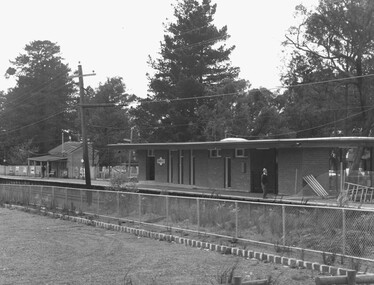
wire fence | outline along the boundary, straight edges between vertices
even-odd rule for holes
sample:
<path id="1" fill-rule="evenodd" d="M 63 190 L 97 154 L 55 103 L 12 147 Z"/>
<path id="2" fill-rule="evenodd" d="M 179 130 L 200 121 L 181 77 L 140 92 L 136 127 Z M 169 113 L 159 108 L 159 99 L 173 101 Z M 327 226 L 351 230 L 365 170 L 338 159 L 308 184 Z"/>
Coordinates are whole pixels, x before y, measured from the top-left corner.
<path id="1" fill-rule="evenodd" d="M 266 203 L 203 198 L 181 197 L 124 192 L 79 189 L 49 186 L 0 184 L 0 203 L 20 204 L 25 206 L 34 205 L 51 209 L 64 209 L 72 212 L 110 218 L 145 226 L 150 226 L 183 234 L 187 232 L 204 236 L 213 236 L 220 237 L 267 246 L 274 246 L 307 252 L 328 254 L 330 258 L 338 256 L 374 262 L 374 209 L 362 209 L 342 207 L 332 207 L 305 205 L 293 205 L 277 203 Z"/>

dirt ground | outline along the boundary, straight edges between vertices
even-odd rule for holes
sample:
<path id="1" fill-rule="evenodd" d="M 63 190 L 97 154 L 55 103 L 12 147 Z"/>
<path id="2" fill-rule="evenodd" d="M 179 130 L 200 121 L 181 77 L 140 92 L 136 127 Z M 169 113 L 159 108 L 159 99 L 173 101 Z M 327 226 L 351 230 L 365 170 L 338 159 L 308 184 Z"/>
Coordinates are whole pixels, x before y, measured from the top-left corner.
<path id="1" fill-rule="evenodd" d="M 234 275 L 255 279 L 263 279 L 270 275 L 273 281 L 271 284 L 296 284 L 315 285 L 314 279 L 318 273 L 305 269 L 292 269 L 281 265 L 261 262 L 184 246 L 179 244 L 163 242 L 147 238 L 139 238 L 133 235 L 121 232 L 117 232 L 62 220 L 5 208 L 0 208 L 0 284 L 123 284 L 127 285 L 150 284 L 154 285 L 175 284 L 218 284 L 218 276 L 222 276 L 225 270 L 230 268 L 238 261 L 238 266 Z"/>

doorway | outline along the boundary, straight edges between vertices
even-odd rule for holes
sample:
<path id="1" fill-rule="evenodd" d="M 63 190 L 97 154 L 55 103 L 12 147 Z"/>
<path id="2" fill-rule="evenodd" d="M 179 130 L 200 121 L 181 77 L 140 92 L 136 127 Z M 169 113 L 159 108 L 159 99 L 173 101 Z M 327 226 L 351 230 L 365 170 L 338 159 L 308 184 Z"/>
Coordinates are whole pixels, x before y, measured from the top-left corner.
<path id="1" fill-rule="evenodd" d="M 225 157 L 224 168 L 224 188 L 230 188 L 231 186 L 231 157 Z"/>
<path id="2" fill-rule="evenodd" d="M 276 160 L 277 154 L 276 149 L 253 149 L 250 154 L 251 160 L 250 162 L 251 166 L 251 173 L 250 171 L 251 179 L 251 193 L 262 193 L 261 182 L 261 176 L 263 168 L 266 168 L 268 172 L 269 183 L 268 188 L 268 193 L 274 194 L 278 194 L 278 177 L 277 164 Z"/>
<path id="3" fill-rule="evenodd" d="M 146 160 L 146 180 L 155 180 L 155 157 L 153 156 L 148 156 Z"/>

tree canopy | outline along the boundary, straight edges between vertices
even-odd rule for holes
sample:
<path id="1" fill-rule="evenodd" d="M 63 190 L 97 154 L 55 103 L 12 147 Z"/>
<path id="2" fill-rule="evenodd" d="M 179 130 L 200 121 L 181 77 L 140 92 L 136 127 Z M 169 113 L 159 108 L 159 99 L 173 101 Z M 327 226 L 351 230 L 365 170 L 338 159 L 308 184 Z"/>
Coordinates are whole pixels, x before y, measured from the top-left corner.
<path id="1" fill-rule="evenodd" d="M 201 140 L 205 138 L 204 129 L 199 118 L 199 108 L 207 102 L 206 97 L 216 93 L 228 81 L 234 81 L 238 76 L 239 68 L 231 66 L 230 55 L 235 47 L 226 47 L 225 40 L 229 37 L 226 25 L 219 30 L 213 23 L 217 5 L 212 5 L 210 0 L 204 0 L 200 3 L 195 0 L 180 0 L 174 6 L 174 14 L 175 22 L 165 24 L 165 33 L 160 52 L 161 57 L 156 59 L 150 58 L 148 63 L 155 71 L 153 75 L 149 75 L 149 86 L 152 94 L 140 102 L 141 104 L 135 112 L 136 122 L 140 127 L 143 139 L 147 141 L 180 141 Z"/>
<path id="2" fill-rule="evenodd" d="M 71 106 L 71 101 L 73 98 L 74 88 L 72 80 L 69 76 L 70 69 L 67 64 L 64 64 L 60 55 L 60 47 L 56 44 L 49 41 L 33 41 L 25 47 L 24 53 L 20 54 L 12 63 L 12 67 L 8 68 L 7 72 L 9 76 L 15 76 L 17 81 L 16 86 L 10 90 L 4 97 L 3 109 L 1 115 L 1 128 L 3 131 L 3 138 L 8 146 L 21 145 L 19 146 L 29 145 L 32 150 L 38 149 L 40 153 L 46 153 L 49 149 L 53 148 L 60 139 L 62 129 L 67 129 L 71 122 L 70 119 L 72 111 Z"/>
<path id="3" fill-rule="evenodd" d="M 115 77 L 113 78 L 108 78 L 106 82 L 102 84 L 95 90 L 91 90 L 88 104 L 103 104 L 103 107 L 95 107 L 88 110 L 88 136 L 95 149 L 99 150 L 99 164 L 107 166 L 113 163 L 116 164 L 120 162 L 115 160 L 121 157 L 109 151 L 106 145 L 112 143 L 123 143 L 125 139 L 130 139 L 131 135 L 131 129 L 132 125 L 128 111 L 131 103 L 135 100 L 135 96 L 126 93 L 126 87 L 121 77 Z"/>
<path id="4" fill-rule="evenodd" d="M 288 67 L 288 71 L 283 78 L 285 83 L 292 86 L 286 94 L 288 98 L 287 113 L 295 129 L 310 130 L 303 132 L 302 136 L 329 135 L 360 135 L 367 136 L 372 133 L 374 119 L 371 110 L 373 88 L 372 79 L 366 76 L 373 72 L 374 46 L 374 2 L 367 0 L 354 0 L 336 1 L 320 0 L 318 7 L 310 12 L 301 5 L 297 7 L 297 13 L 303 20 L 299 26 L 290 28 L 285 44 L 290 46 L 294 49 L 292 59 Z M 321 82 L 324 84 L 309 84 L 313 82 Z"/>

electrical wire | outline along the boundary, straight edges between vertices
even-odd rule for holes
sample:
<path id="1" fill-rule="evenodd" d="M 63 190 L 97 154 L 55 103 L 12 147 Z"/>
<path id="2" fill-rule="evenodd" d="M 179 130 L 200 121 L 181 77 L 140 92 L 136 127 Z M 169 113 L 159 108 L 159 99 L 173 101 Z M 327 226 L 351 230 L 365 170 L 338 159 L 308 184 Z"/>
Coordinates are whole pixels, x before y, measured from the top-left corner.
<path id="1" fill-rule="evenodd" d="M 277 134 L 273 135 L 278 137 L 280 136 L 284 136 L 301 133 L 307 131 L 318 129 L 337 123 L 353 118 L 362 114 L 365 112 L 371 111 L 374 110 L 374 107 L 372 107 L 366 110 L 351 115 L 344 118 L 339 119 L 323 124 L 317 126 L 304 129 L 296 131 L 289 132 L 285 133 Z M 255 138 L 259 136 L 243 136 L 230 133 L 230 135 L 233 135 L 234 137 L 251 138 Z"/>
<path id="2" fill-rule="evenodd" d="M 55 77 L 33 88 L 29 91 L 26 92 L 26 91 L 21 92 L 21 96 L 19 96 L 10 101 L 6 102 L 6 104 L 11 104 L 15 102 L 16 101 L 21 100 L 26 97 L 27 94 L 29 98 L 30 97 L 35 96 L 37 93 L 35 93 L 42 90 L 46 87 L 50 85 L 54 82 L 61 78 L 62 76 L 66 74 L 66 72 L 62 72 Z M 23 96 L 22 94 L 23 92 Z"/>
<path id="3" fill-rule="evenodd" d="M 23 126 L 8 130 L 4 131 L 0 133 L 0 136 L 15 132 L 29 127 L 32 126 L 36 125 L 47 120 L 59 115 L 65 112 L 67 110 L 65 109 L 62 110 L 49 115 L 48 116 L 41 119 L 35 122 L 33 122 L 29 124 Z"/>
<path id="4" fill-rule="evenodd" d="M 349 77 L 333 79 L 320 81 L 305 83 L 296 84 L 285 86 L 280 86 L 274 87 L 267 90 L 278 89 L 283 89 L 287 88 L 300 87 L 309 86 L 327 83 L 342 81 L 353 79 L 364 78 L 369 77 L 373 77 L 374 75 L 374 74 L 365 74 L 367 75 L 355 76 L 349 76 Z"/>

